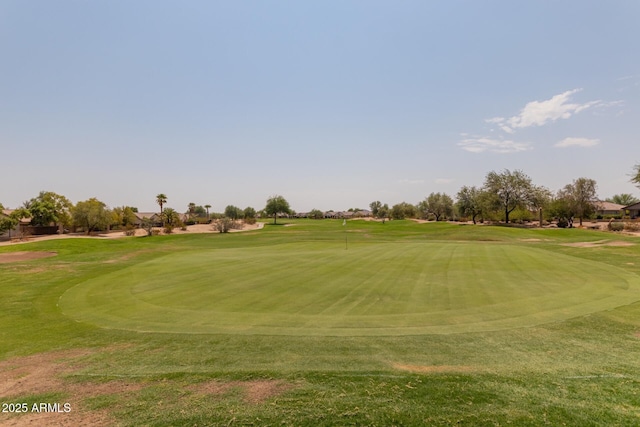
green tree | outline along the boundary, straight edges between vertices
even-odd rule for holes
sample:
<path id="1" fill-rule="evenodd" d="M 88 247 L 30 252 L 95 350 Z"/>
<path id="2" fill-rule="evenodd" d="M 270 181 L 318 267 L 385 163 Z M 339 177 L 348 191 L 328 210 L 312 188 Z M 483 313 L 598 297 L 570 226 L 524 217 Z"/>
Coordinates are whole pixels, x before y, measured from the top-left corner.
<path id="1" fill-rule="evenodd" d="M 622 193 L 624 194 L 617 194 L 612 197 L 605 199 L 605 201 L 625 206 L 628 206 L 638 202 L 640 199 L 637 198 L 632 195 L 627 193 Z"/>
<path id="2" fill-rule="evenodd" d="M 95 198 L 91 198 L 85 201 L 78 202 L 72 211 L 73 220 L 76 225 L 82 227 L 88 235 L 95 230 L 107 228 L 110 222 L 110 213 L 104 203 Z"/>
<path id="3" fill-rule="evenodd" d="M 69 225 L 71 222 L 71 211 L 73 204 L 65 197 L 56 193 L 47 191 L 41 191 L 38 196 L 24 203 L 24 208 L 29 211 L 31 218 L 31 224 L 38 226 L 48 226 L 52 224 L 61 225 Z"/>
<path id="4" fill-rule="evenodd" d="M 237 207 L 232 205 L 229 205 L 225 207 L 224 216 L 231 219 L 235 221 L 244 216 L 243 210 Z"/>
<path id="5" fill-rule="evenodd" d="M 382 219 L 382 223 L 384 224 L 386 219 L 390 218 L 391 214 L 391 211 L 388 205 L 389 204 L 385 204 L 379 207 L 377 211 L 376 217 L 379 219 Z"/>
<path id="6" fill-rule="evenodd" d="M 165 224 L 173 227 L 180 226 L 181 224 L 181 220 L 180 215 L 175 209 L 171 208 L 165 208 L 162 215 L 163 219 L 163 224 Z"/>
<path id="7" fill-rule="evenodd" d="M 588 217 L 596 211 L 597 197 L 596 193 L 597 185 L 595 180 L 586 178 L 578 178 L 571 184 L 566 185 L 559 193 L 559 198 L 567 201 L 574 216 L 578 216 L 580 227 L 583 223 L 583 219 Z"/>
<path id="8" fill-rule="evenodd" d="M 210 218 L 209 210 L 212 206 L 209 204 L 205 205 L 204 207 L 206 210 L 207 219 L 209 220 Z"/>
<path id="9" fill-rule="evenodd" d="M 477 224 L 476 219 L 483 211 L 484 199 L 482 190 L 474 186 L 471 187 L 463 186 L 457 194 L 457 198 L 456 207 L 460 215 L 471 217 L 474 224 Z"/>
<path id="10" fill-rule="evenodd" d="M 278 223 L 277 222 L 277 216 L 280 214 L 289 214 L 291 211 L 289 204 L 285 198 L 279 195 L 274 195 L 269 198 L 265 207 L 264 211 L 266 215 L 274 217 L 274 224 Z"/>
<path id="11" fill-rule="evenodd" d="M 531 203 L 533 186 L 529 177 L 521 171 L 517 170 L 512 172 L 508 170 L 504 170 L 501 174 L 494 171 L 487 174 L 484 185 L 484 190 L 488 192 L 492 197 L 491 203 L 495 209 L 503 209 L 504 215 L 505 223 L 509 223 L 509 214 L 518 207 L 527 208 Z"/>
<path id="12" fill-rule="evenodd" d="M 190 219 L 196 217 L 196 204 L 192 202 L 191 201 L 188 205 L 188 207 L 187 214 Z"/>
<path id="13" fill-rule="evenodd" d="M 117 207 L 112 209 L 111 214 L 111 224 L 120 227 L 134 227 L 137 218 L 135 214 L 134 208 L 127 206 L 123 206 L 121 207 Z"/>
<path id="14" fill-rule="evenodd" d="M 1 211 L 5 209 L 0 203 L 0 234 L 4 234 L 6 232 L 15 228 L 19 224 L 21 219 L 30 217 L 30 212 L 23 208 L 17 209 L 12 212 L 8 215 L 4 215 Z"/>
<path id="15" fill-rule="evenodd" d="M 369 204 L 369 206 L 373 216 L 377 218 L 378 210 L 382 207 L 382 203 L 379 201 L 374 201 Z"/>
<path id="16" fill-rule="evenodd" d="M 631 182 L 635 183 L 638 187 L 639 189 L 640 187 L 640 163 L 634 166 L 634 170 L 632 176 Z"/>
<path id="17" fill-rule="evenodd" d="M 255 209 L 252 207 L 246 207 L 243 211 L 243 217 L 245 220 L 248 219 L 255 219 L 257 214 Z"/>
<path id="18" fill-rule="evenodd" d="M 408 218 L 416 218 L 416 210 L 415 206 L 406 202 L 402 202 L 395 205 L 391 208 L 391 218 L 398 220 Z"/>
<path id="19" fill-rule="evenodd" d="M 166 204 L 168 198 L 167 197 L 164 193 L 161 193 L 156 196 L 156 202 L 160 207 L 160 214 L 161 218 L 165 218 L 163 216 L 163 210 L 164 204 Z M 164 227 L 164 222 L 163 225 Z"/>
<path id="20" fill-rule="evenodd" d="M 317 209 L 312 209 L 309 213 L 309 218 L 316 219 L 323 219 L 324 217 L 324 213 L 321 211 Z"/>
<path id="21" fill-rule="evenodd" d="M 425 200 L 426 203 L 422 204 L 423 212 L 426 208 L 427 213 L 432 213 L 436 217 L 436 221 L 440 221 L 440 217 L 450 217 L 453 212 L 453 201 L 451 197 L 444 193 L 434 193 L 432 192 Z"/>

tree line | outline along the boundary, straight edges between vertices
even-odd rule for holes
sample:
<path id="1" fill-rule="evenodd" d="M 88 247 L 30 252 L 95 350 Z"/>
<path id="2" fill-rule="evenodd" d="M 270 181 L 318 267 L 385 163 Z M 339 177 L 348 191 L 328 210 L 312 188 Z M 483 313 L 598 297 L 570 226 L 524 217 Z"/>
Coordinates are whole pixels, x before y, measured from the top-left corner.
<path id="1" fill-rule="evenodd" d="M 581 226 L 584 219 L 590 217 L 597 209 L 597 185 L 594 179 L 580 177 L 554 193 L 545 187 L 534 185 L 530 177 L 520 170 L 511 171 L 507 169 L 500 172 L 491 171 L 486 176 L 482 186 L 463 186 L 453 198 L 445 193 L 431 193 L 423 200 L 414 205 L 406 202 L 396 204 L 391 207 L 378 201 L 371 202 L 369 206 L 373 215 L 383 220 L 390 219 L 418 218 L 439 220 L 451 219 L 455 216 L 469 218 L 475 223 L 479 220 L 499 220 L 509 223 L 515 213 L 529 218 L 532 212 L 539 212 L 541 217 L 557 219 L 560 227 L 572 226 L 574 218 L 578 219 Z M 111 228 L 131 229 L 140 223 L 135 207 L 123 206 L 110 209 L 100 200 L 93 198 L 73 204 L 65 196 L 49 191 L 43 191 L 10 214 L 0 216 L 0 233 L 15 228 L 22 218 L 29 218 L 32 226 L 80 227 L 88 233 Z M 210 213 L 211 204 L 201 206 L 189 202 L 186 212 L 181 215 L 174 208 L 165 207 L 169 197 L 161 193 L 154 198 L 160 209 L 159 215 L 163 226 L 169 228 L 200 222 L 209 223 L 215 220 L 215 225 L 221 232 L 228 231 L 239 219 L 252 224 L 257 216 L 273 217 L 276 224 L 278 215 L 293 213 L 286 199 L 278 194 L 268 198 L 264 209 L 258 212 L 252 206 L 242 209 L 229 204 L 222 213 Z M 623 205 L 631 205 L 639 200 L 629 194 L 618 194 L 606 200 Z M 640 163 L 634 166 L 631 181 L 640 188 Z M 323 213 L 315 208 L 308 215 L 313 218 L 323 218 Z M 141 225 L 150 231 L 153 225 L 147 217 Z"/>
<path id="2" fill-rule="evenodd" d="M 520 219 L 557 219 L 559 227 L 571 227 L 576 217 L 581 225 L 583 220 L 592 216 L 598 208 L 597 185 L 595 180 L 581 177 L 566 185 L 555 193 L 545 187 L 534 185 L 530 177 L 520 170 L 511 171 L 507 169 L 500 172 L 491 171 L 487 174 L 483 186 L 463 186 L 456 195 L 456 201 L 445 193 L 432 193 L 423 200 L 414 205 L 406 202 L 399 203 L 391 207 L 378 201 L 374 201 L 369 205 L 373 215 L 383 220 L 388 219 L 420 218 L 436 220 L 458 218 L 469 218 L 475 223 L 479 220 L 489 219 L 510 222 L 513 214 L 517 213 Z M 619 194 L 605 200 L 626 206 L 640 201 L 630 194 Z M 640 164 L 635 166 L 631 181 L 640 187 Z M 538 218 L 532 218 L 532 212 L 538 213 Z"/>

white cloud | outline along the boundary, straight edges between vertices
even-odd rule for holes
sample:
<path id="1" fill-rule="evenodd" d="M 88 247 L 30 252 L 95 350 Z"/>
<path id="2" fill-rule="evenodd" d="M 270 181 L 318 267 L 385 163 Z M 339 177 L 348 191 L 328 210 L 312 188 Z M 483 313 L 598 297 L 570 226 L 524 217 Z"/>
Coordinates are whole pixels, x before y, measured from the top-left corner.
<path id="1" fill-rule="evenodd" d="M 600 141 L 597 139 L 580 138 L 574 137 L 568 137 L 558 142 L 553 146 L 560 148 L 564 148 L 573 146 L 584 147 L 589 147 L 597 145 Z"/>
<path id="2" fill-rule="evenodd" d="M 511 134 L 517 129 L 535 126 L 542 126 L 548 123 L 563 119 L 568 119 L 573 115 L 595 106 L 601 105 L 603 101 L 590 101 L 582 104 L 569 102 L 572 95 L 583 89 L 574 89 L 554 96 L 548 100 L 540 101 L 534 101 L 527 103 L 518 115 L 508 118 L 497 117 L 485 120 L 488 123 L 496 124 L 505 132 Z"/>
<path id="3" fill-rule="evenodd" d="M 445 178 L 437 178 L 435 181 L 436 184 L 446 184 L 450 183 L 454 181 L 453 179 Z"/>
<path id="4" fill-rule="evenodd" d="M 404 179 L 400 179 L 398 182 L 398 183 L 403 184 L 408 184 L 412 185 L 419 184 L 423 184 L 424 182 L 424 180 L 418 180 Z"/>
<path id="5" fill-rule="evenodd" d="M 478 153 L 488 151 L 498 153 L 512 153 L 530 150 L 533 148 L 527 143 L 515 142 L 510 140 L 496 139 L 485 137 L 476 137 L 472 138 L 468 138 L 461 141 L 457 144 L 459 146 L 464 150 L 471 152 Z"/>

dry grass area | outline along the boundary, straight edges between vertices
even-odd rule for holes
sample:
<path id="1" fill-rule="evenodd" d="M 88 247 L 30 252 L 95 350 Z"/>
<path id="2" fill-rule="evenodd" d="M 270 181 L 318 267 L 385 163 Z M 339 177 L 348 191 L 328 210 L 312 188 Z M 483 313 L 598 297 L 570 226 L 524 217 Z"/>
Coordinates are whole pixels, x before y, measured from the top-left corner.
<path id="1" fill-rule="evenodd" d="M 81 399 L 112 394 L 120 395 L 142 389 L 142 385 L 123 381 L 114 381 L 94 383 L 73 383 L 65 380 L 64 376 L 71 374 L 78 368 L 78 364 L 82 358 L 93 353 L 93 350 L 73 350 L 66 351 L 43 353 L 30 356 L 13 358 L 0 362 L 0 397 L 3 402 L 21 403 L 20 396 L 31 396 L 41 394 L 63 392 L 69 396 L 62 402 L 43 402 L 50 403 L 70 404 L 70 412 L 29 412 L 22 414 L 13 414 L 4 419 L 0 419 L 0 426 L 38 426 L 45 425 L 68 426 L 106 426 L 113 425 L 116 421 L 105 411 L 90 411 L 82 407 Z"/>
<path id="2" fill-rule="evenodd" d="M 137 392 L 154 385 L 122 380 L 91 382 L 75 382 L 65 377 L 72 375 L 83 367 L 83 359 L 100 350 L 88 350 L 84 349 L 43 353 L 22 357 L 16 357 L 0 362 L 0 400 L 4 403 L 21 403 L 25 396 L 43 395 L 50 393 L 62 393 L 67 396 L 61 402 L 52 402 L 48 401 L 43 403 L 59 403 L 61 408 L 67 402 L 70 406 L 70 412 L 32 412 L 0 415 L 0 426 L 11 426 L 15 427 L 51 425 L 60 426 L 109 426 L 117 424 L 115 419 L 105 410 L 92 410 L 83 405 L 83 399 L 112 395 L 121 396 Z M 218 399 L 234 393 L 240 392 L 245 403 L 250 404 L 260 404 L 293 388 L 293 384 L 278 380 L 232 381 L 226 382 L 217 380 L 192 385 L 186 388 L 193 394 L 212 397 Z M 104 351 L 113 351 L 118 349 L 105 349 Z"/>
<path id="3" fill-rule="evenodd" d="M 394 363 L 392 366 L 396 369 L 413 373 L 427 374 L 446 373 L 465 373 L 476 372 L 479 370 L 471 366 L 447 365 L 411 365 Z"/>
<path id="4" fill-rule="evenodd" d="M 620 241 L 598 240 L 600 241 L 584 242 L 579 242 L 565 243 L 561 245 L 564 246 L 584 248 L 591 248 L 607 246 L 614 247 L 625 247 L 634 246 L 634 243 L 624 241 Z"/>
<path id="5" fill-rule="evenodd" d="M 40 252 L 32 251 L 21 251 L 19 252 L 4 253 L 0 254 L 0 264 L 18 262 L 26 261 L 44 258 L 56 256 L 58 254 L 55 252 L 41 251 Z"/>

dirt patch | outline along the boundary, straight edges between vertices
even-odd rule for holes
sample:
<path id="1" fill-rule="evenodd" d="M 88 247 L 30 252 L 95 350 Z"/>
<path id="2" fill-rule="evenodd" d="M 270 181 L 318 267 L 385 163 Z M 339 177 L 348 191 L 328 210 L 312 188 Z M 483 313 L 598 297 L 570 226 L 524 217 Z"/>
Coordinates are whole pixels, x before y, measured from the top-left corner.
<path id="1" fill-rule="evenodd" d="M 56 252 L 36 251 L 21 251 L 17 252 L 4 253 L 0 254 L 0 264 L 9 263 L 28 261 L 38 259 L 56 256 L 57 254 Z"/>
<path id="2" fill-rule="evenodd" d="M 190 390 L 200 394 L 219 396 L 224 395 L 236 389 L 240 389 L 243 395 L 244 402 L 255 404 L 262 403 L 271 398 L 276 397 L 293 388 L 293 385 L 279 380 L 257 380 L 255 381 L 235 381 L 231 382 L 213 381 L 200 384 L 195 384 L 189 387 Z"/>
<path id="3" fill-rule="evenodd" d="M 585 248 L 604 247 L 608 246 L 611 247 L 623 247 L 634 246 L 634 243 L 623 241 L 615 241 L 599 240 L 601 241 L 585 242 L 580 242 L 560 244 L 563 246 L 576 247 Z"/>
<path id="4" fill-rule="evenodd" d="M 69 396 L 62 402 L 42 402 L 51 404 L 58 403 L 62 409 L 65 403 L 69 404 L 69 412 L 28 412 L 24 414 L 17 414 L 7 419 L 0 420 L 0 426 L 24 426 L 45 425 L 68 426 L 88 425 L 97 426 L 106 426 L 115 424 L 115 420 L 111 418 L 107 411 L 88 411 L 83 408 L 81 402 L 83 398 L 112 394 L 121 394 L 142 389 L 142 385 L 123 381 L 114 381 L 90 383 L 75 383 L 63 380 L 63 376 L 73 373 L 77 368 L 81 358 L 93 353 L 93 350 L 71 350 L 66 351 L 43 353 L 25 357 L 17 357 L 0 362 L 0 396 L 3 402 L 13 401 L 18 404 L 20 396 L 34 395 L 47 393 L 62 392 Z"/>
<path id="5" fill-rule="evenodd" d="M 392 366 L 396 369 L 407 371 L 414 373 L 423 373 L 427 374 L 438 373 L 462 373 L 475 372 L 478 370 L 470 366 L 454 365 L 417 365 L 397 364 L 397 363 Z"/>

